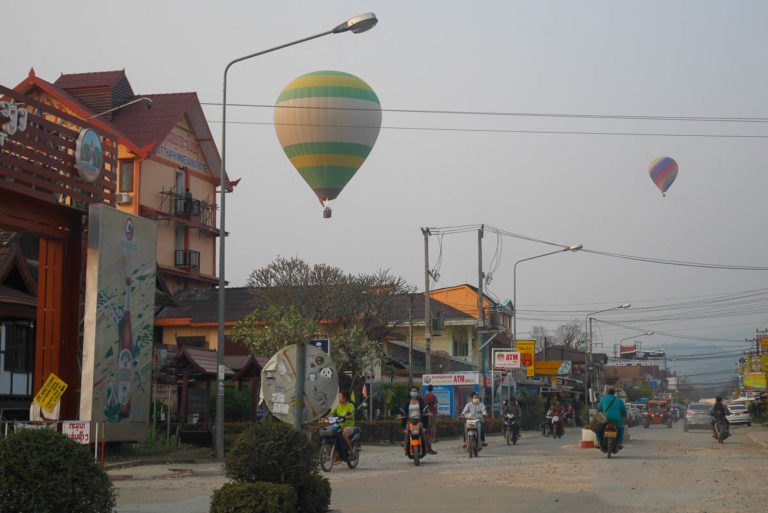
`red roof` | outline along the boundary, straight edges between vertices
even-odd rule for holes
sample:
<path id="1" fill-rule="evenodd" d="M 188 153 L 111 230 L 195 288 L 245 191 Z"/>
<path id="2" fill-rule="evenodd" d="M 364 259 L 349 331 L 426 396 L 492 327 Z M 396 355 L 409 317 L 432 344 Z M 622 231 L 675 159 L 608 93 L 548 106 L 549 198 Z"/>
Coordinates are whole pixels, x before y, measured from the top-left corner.
<path id="1" fill-rule="evenodd" d="M 193 92 L 181 93 L 144 95 L 152 100 L 152 108 L 147 108 L 146 102 L 138 102 L 122 109 L 112 122 L 116 126 L 139 147 L 145 147 L 153 144 L 160 145 L 170 133 L 175 125 L 184 115 L 192 104 L 197 101 L 197 95 Z"/>
<path id="2" fill-rule="evenodd" d="M 87 73 L 67 74 L 62 74 L 53 84 L 62 89 L 76 89 L 102 87 L 111 87 L 118 83 L 121 79 L 126 78 L 125 70 L 120 70 L 116 71 L 94 72 Z"/>

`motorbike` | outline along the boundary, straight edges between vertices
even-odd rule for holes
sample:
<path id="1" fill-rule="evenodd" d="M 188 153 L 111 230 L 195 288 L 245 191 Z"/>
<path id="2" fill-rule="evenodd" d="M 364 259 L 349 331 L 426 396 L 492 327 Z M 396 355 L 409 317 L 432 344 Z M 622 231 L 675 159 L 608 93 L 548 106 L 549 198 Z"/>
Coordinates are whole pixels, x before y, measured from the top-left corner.
<path id="1" fill-rule="evenodd" d="M 605 425 L 602 435 L 600 445 L 601 451 L 606 454 L 609 459 L 613 455 L 618 453 L 618 429 L 616 424 L 609 420 Z"/>
<path id="2" fill-rule="evenodd" d="M 548 436 L 552 435 L 552 420 L 553 416 L 548 414 L 545 418 L 540 425 L 542 432 L 542 436 Z"/>
<path id="3" fill-rule="evenodd" d="M 470 414 L 466 416 L 465 425 L 466 447 L 470 458 L 478 456 L 478 452 L 482 447 L 480 434 L 479 430 L 481 429 L 480 424 L 480 418 L 476 415 Z"/>
<path id="4" fill-rule="evenodd" d="M 551 431 L 553 438 L 561 438 L 564 434 L 564 423 L 561 412 L 555 412 L 552 417 L 551 422 Z"/>
<path id="5" fill-rule="evenodd" d="M 424 428 L 420 417 L 409 417 L 406 422 L 405 448 L 405 452 L 408 457 L 413 460 L 414 466 L 419 466 L 421 460 L 427 453 Z"/>
<path id="6" fill-rule="evenodd" d="M 352 427 L 353 432 L 350 438 L 350 442 L 355 450 L 354 458 L 350 457 L 349 450 L 346 443 L 343 438 L 343 429 L 340 424 L 346 418 L 339 416 L 329 416 L 324 420 L 329 424 L 319 431 L 319 435 L 321 439 L 320 461 L 321 467 L 325 472 L 330 472 L 335 463 L 339 463 L 346 462 L 350 469 L 354 469 L 358 466 L 361 447 L 360 437 L 361 433 L 360 428 L 356 426 Z"/>
<path id="7" fill-rule="evenodd" d="M 504 416 L 503 427 L 505 435 L 506 444 L 509 445 L 510 441 L 514 446 L 519 438 L 519 434 L 518 415 L 514 413 L 505 413 Z"/>
<path id="8" fill-rule="evenodd" d="M 717 441 L 722 444 L 726 438 L 730 437 L 729 429 L 725 418 L 721 417 L 715 421 L 715 429 Z"/>

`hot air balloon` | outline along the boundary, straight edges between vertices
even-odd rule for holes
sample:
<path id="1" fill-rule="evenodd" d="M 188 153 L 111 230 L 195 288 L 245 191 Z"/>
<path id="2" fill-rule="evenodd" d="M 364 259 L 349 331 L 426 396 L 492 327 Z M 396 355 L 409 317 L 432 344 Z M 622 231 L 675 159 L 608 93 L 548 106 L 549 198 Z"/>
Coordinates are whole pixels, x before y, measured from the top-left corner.
<path id="1" fill-rule="evenodd" d="M 651 162 L 649 169 L 649 174 L 652 180 L 662 193 L 662 197 L 666 195 L 666 192 L 675 180 L 678 173 L 678 166 L 675 160 L 669 157 L 659 157 Z"/>
<path id="2" fill-rule="evenodd" d="M 366 82 L 351 74 L 335 71 L 317 71 L 300 76 L 289 83 L 282 91 L 277 100 L 274 119 L 277 136 L 288 158 L 305 181 L 312 189 L 324 207 L 323 218 L 331 218 L 329 202 L 337 197 L 368 156 L 379 134 L 381 123 L 381 108 L 377 95 Z"/>

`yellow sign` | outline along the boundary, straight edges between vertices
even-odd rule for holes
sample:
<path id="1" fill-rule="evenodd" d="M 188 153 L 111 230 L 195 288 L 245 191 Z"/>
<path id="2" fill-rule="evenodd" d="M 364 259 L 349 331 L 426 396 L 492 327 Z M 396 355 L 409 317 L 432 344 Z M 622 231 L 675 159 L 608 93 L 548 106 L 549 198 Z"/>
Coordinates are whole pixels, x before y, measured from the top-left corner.
<path id="1" fill-rule="evenodd" d="M 569 375 L 571 371 L 571 361 L 537 361 L 535 370 L 537 375 Z"/>
<path id="2" fill-rule="evenodd" d="M 768 354 L 768 336 L 764 335 L 760 338 L 760 345 L 762 349 L 762 351 L 760 351 L 764 354 Z"/>
<path id="3" fill-rule="evenodd" d="M 753 355 L 749 357 L 750 361 L 749 371 L 752 372 L 756 373 L 758 372 L 762 372 L 762 368 L 761 357 L 757 355 Z"/>
<path id="4" fill-rule="evenodd" d="M 534 364 L 535 344 L 535 340 L 518 340 L 516 343 L 516 351 L 520 353 L 520 364 L 526 366 L 526 377 L 532 377 L 535 373 Z"/>
<path id="5" fill-rule="evenodd" d="M 762 372 L 768 372 L 768 354 L 761 355 Z"/>
<path id="6" fill-rule="evenodd" d="M 762 373 L 749 373 L 744 376 L 744 385 L 745 391 L 764 390 L 766 389 L 766 375 Z"/>
<path id="7" fill-rule="evenodd" d="M 52 373 L 51 373 L 46 381 L 38 393 L 34 398 L 34 402 L 41 406 L 45 410 L 51 413 L 68 386 L 65 382 Z"/>

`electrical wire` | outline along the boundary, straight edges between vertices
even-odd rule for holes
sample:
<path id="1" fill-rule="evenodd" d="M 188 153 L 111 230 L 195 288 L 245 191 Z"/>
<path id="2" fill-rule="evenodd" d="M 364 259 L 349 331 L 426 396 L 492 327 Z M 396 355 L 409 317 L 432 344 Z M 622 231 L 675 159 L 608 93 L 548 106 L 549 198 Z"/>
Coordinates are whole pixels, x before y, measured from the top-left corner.
<path id="1" fill-rule="evenodd" d="M 641 115 L 592 114 L 580 113 L 548 113 L 526 112 L 480 111 L 449 110 L 409 109 L 381 108 L 360 108 L 317 106 L 294 106 L 263 104 L 235 103 L 228 103 L 227 107 L 271 108 L 313 110 L 341 110 L 390 112 L 394 113 L 423 114 L 482 116 L 547 118 L 580 119 L 636 120 L 652 121 L 716 122 L 741 123 L 768 123 L 768 117 L 736 117 L 714 116 L 675 116 Z M 221 107 L 222 103 L 210 102 L 200 102 L 201 105 Z"/>

